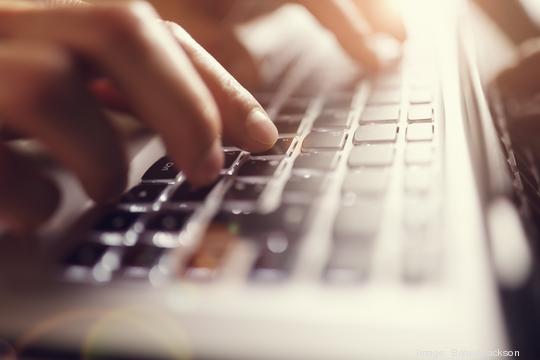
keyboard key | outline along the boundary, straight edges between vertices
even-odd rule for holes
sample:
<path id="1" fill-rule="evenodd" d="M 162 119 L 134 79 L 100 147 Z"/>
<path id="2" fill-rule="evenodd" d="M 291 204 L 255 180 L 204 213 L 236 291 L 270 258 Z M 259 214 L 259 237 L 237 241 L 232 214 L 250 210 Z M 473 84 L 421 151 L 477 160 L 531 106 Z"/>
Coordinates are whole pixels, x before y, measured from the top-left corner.
<path id="1" fill-rule="evenodd" d="M 278 160 L 257 160 L 253 159 L 243 163 L 238 172 L 238 176 L 243 177 L 270 177 L 274 176 L 279 167 L 281 162 Z"/>
<path id="2" fill-rule="evenodd" d="M 202 202 L 206 199 L 206 198 L 218 184 L 224 176 L 221 176 L 213 183 L 209 185 L 201 187 L 194 188 L 188 181 L 184 181 L 176 190 L 169 201 L 169 202 L 176 203 Z"/>
<path id="3" fill-rule="evenodd" d="M 409 141 L 428 141 L 433 139 L 434 131 L 432 123 L 419 123 L 417 124 L 412 124 L 407 127 L 406 139 Z"/>
<path id="4" fill-rule="evenodd" d="M 63 259 L 63 263 L 67 265 L 86 267 L 94 267 L 103 257 L 109 247 L 105 245 L 96 243 L 87 242 L 87 243 L 82 244 L 73 251 L 67 256 Z"/>
<path id="5" fill-rule="evenodd" d="M 324 111 L 316 118 L 313 127 L 321 129 L 330 128 L 349 128 L 353 119 L 348 111 Z"/>
<path id="6" fill-rule="evenodd" d="M 328 260 L 325 271 L 325 279 L 331 282 L 340 283 L 350 283 L 367 280 L 370 262 L 369 256 L 371 252 L 367 249 L 358 249 L 358 247 L 352 246 L 340 246 L 342 245 L 334 247 Z"/>
<path id="7" fill-rule="evenodd" d="M 368 105 L 374 105 L 393 104 L 397 104 L 401 103 L 401 91 L 397 90 L 377 90 L 373 92 L 368 101 Z"/>
<path id="8" fill-rule="evenodd" d="M 353 168 L 367 166 L 390 166 L 393 162 L 395 150 L 394 146 L 389 144 L 383 145 L 367 145 L 355 147 L 352 150 L 348 162 L 349 167 Z"/>
<path id="9" fill-rule="evenodd" d="M 146 245 L 136 245 L 135 247 L 129 248 L 122 262 L 122 268 L 140 268 L 149 269 L 158 264 L 161 257 L 165 252 L 165 248 L 159 248 L 154 246 Z"/>
<path id="10" fill-rule="evenodd" d="M 379 194 L 384 192 L 387 188 L 389 180 L 389 173 L 388 169 L 380 168 L 364 168 L 357 171 L 350 171 L 346 176 L 343 185 L 343 191 L 358 194 Z"/>
<path id="11" fill-rule="evenodd" d="M 166 180 L 170 181 L 175 180 L 179 173 L 178 169 L 175 166 L 174 162 L 167 158 L 168 157 L 163 157 L 151 166 L 147 172 L 143 175 L 142 180 L 145 181 Z"/>
<path id="12" fill-rule="evenodd" d="M 257 201 L 266 188 L 266 183 L 251 183 L 243 181 L 236 181 L 230 188 L 225 196 L 225 200 L 234 201 Z"/>
<path id="13" fill-rule="evenodd" d="M 405 160 L 406 164 L 411 165 L 419 165 L 428 164 L 433 161 L 434 150 L 431 142 L 424 143 L 420 142 L 418 143 L 411 143 L 407 145 L 405 152 Z"/>
<path id="14" fill-rule="evenodd" d="M 381 211 L 381 203 L 369 200 L 363 200 L 351 206 L 345 206 L 340 208 L 336 217 L 334 227 L 334 231 L 335 241 L 340 242 L 346 242 L 350 241 L 357 245 L 361 246 L 374 237 L 378 231 L 380 223 Z"/>
<path id="15" fill-rule="evenodd" d="M 183 210 L 185 211 L 161 211 L 153 215 L 147 220 L 145 228 L 150 231 L 163 232 L 177 232 L 182 230 L 188 221 L 192 214 L 192 211 Z"/>
<path id="16" fill-rule="evenodd" d="M 296 134 L 298 133 L 303 119 L 303 115 L 297 116 L 280 116 L 275 120 L 274 124 L 277 128 L 280 135 L 287 134 Z"/>
<path id="17" fill-rule="evenodd" d="M 411 122 L 429 122 L 433 121 L 433 109 L 431 105 L 416 105 L 410 107 L 408 113 L 408 121 Z"/>
<path id="18" fill-rule="evenodd" d="M 293 150 L 296 143 L 295 138 L 292 137 L 288 138 L 279 138 L 271 149 L 264 151 L 264 152 L 252 154 L 252 156 L 282 156 L 289 155 Z"/>
<path id="19" fill-rule="evenodd" d="M 241 152 L 239 151 L 228 151 L 224 152 L 224 169 L 226 170 L 231 168 L 235 163 L 238 159 L 241 154 Z"/>
<path id="20" fill-rule="evenodd" d="M 431 184 L 431 169 L 428 167 L 409 167 L 405 170 L 404 185 L 406 191 L 413 192 L 424 193 L 430 190 Z"/>
<path id="21" fill-rule="evenodd" d="M 292 176 L 288 181 L 285 186 L 284 191 L 285 194 L 297 193 L 306 194 L 317 194 L 322 191 L 322 187 L 324 183 L 324 178 L 320 176 L 308 175 L 304 176 Z"/>
<path id="22" fill-rule="evenodd" d="M 370 106 L 365 109 L 361 116 L 360 121 L 362 123 L 368 123 L 391 122 L 398 122 L 400 115 L 400 107 L 392 105 L 386 105 L 382 106 Z"/>
<path id="23" fill-rule="evenodd" d="M 336 168 L 340 158 L 339 152 L 315 152 L 313 153 L 304 153 L 299 155 L 296 159 L 294 165 L 294 169 L 309 170 L 327 171 L 331 171 Z"/>
<path id="24" fill-rule="evenodd" d="M 166 184 L 142 184 L 135 187 L 122 197 L 121 203 L 128 204 L 149 204 L 153 203 L 158 200 L 158 199 L 163 192 L 167 186 Z"/>
<path id="25" fill-rule="evenodd" d="M 432 102 L 432 95 L 430 91 L 426 90 L 415 89 L 410 91 L 409 98 L 409 102 L 412 104 L 428 104 Z"/>
<path id="26" fill-rule="evenodd" d="M 119 210 L 113 210 L 102 217 L 94 228 L 94 230 L 102 232 L 124 232 L 128 230 L 139 218 L 140 214 L 136 213 Z"/>
<path id="27" fill-rule="evenodd" d="M 229 227 L 221 221 L 213 221 L 208 227 L 197 250 L 192 254 L 187 263 L 185 271 L 185 276 L 195 280 L 211 280 L 217 275 L 226 257 L 235 245 L 240 241 L 234 229 Z"/>
<path id="28" fill-rule="evenodd" d="M 353 100 L 355 96 L 355 92 L 347 92 L 345 93 L 336 93 L 326 96 L 328 97 L 324 100 L 323 107 L 324 110 L 339 110 L 348 112 L 351 109 Z"/>
<path id="29" fill-rule="evenodd" d="M 259 255 L 256 260 L 252 270 L 251 276 L 257 280 L 270 281 L 283 280 L 289 273 L 292 254 L 290 241 L 284 233 L 272 233 L 266 235 Z"/>
<path id="30" fill-rule="evenodd" d="M 300 115 L 304 114 L 307 110 L 311 102 L 311 98 L 291 98 L 286 101 L 280 108 L 279 113 L 281 115 Z"/>
<path id="31" fill-rule="evenodd" d="M 359 126 L 355 134 L 354 139 L 355 144 L 369 143 L 390 142 L 396 142 L 398 129 L 397 125 L 391 124 L 380 124 L 378 125 L 363 125 Z"/>
<path id="32" fill-rule="evenodd" d="M 305 139 L 303 143 L 302 151 L 321 150 L 341 150 L 344 146 L 346 138 L 345 132 L 341 131 L 312 131 Z"/>

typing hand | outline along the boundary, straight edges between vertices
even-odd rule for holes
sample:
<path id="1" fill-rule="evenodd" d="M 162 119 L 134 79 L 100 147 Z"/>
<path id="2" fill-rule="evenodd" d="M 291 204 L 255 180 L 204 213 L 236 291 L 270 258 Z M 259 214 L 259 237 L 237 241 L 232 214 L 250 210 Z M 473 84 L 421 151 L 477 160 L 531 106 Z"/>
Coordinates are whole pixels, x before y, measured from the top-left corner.
<path id="1" fill-rule="evenodd" d="M 222 139 L 249 151 L 261 151 L 272 146 L 277 137 L 277 131 L 255 99 L 179 26 L 158 21 L 155 11 L 146 3 L 127 3 L 73 6 L 74 1 L 55 1 L 46 6 L 41 2 L 0 2 L 0 117 L 4 128 L 38 140 L 51 155 L 78 177 L 89 196 L 99 202 L 109 201 L 122 193 L 125 187 L 127 167 L 125 152 L 120 136 L 104 110 L 108 101 L 120 102 L 161 136 L 170 155 L 192 183 L 200 185 L 211 182 L 219 173 L 223 162 Z M 4 144 L 0 144 L 0 223 L 14 230 L 33 229 L 50 216 L 59 202 L 59 193 L 54 183 L 35 167 L 27 157 Z"/>
<path id="2" fill-rule="evenodd" d="M 406 37 L 404 25 L 397 11 L 384 0 L 296 0 L 292 1 L 274 0 L 187 0 L 165 1 L 154 0 L 155 5 L 166 14 L 180 23 L 239 80 L 248 86 L 256 82 L 257 65 L 236 36 L 233 25 L 242 20 L 246 21 L 267 13 L 286 3 L 295 3 L 303 6 L 326 28 L 334 34 L 339 42 L 351 57 L 370 70 L 377 70 L 379 63 L 377 57 L 366 41 L 366 35 L 373 32 L 386 32 L 402 42 Z M 243 15 L 238 19 L 238 13 Z"/>

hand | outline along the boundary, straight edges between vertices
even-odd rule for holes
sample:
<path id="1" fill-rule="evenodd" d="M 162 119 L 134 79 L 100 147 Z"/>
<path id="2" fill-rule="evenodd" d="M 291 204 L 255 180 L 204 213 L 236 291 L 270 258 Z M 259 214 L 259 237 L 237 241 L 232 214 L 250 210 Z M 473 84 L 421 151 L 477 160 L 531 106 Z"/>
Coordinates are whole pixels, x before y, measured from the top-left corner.
<path id="1" fill-rule="evenodd" d="M 152 8 L 145 3 L 139 2 L 85 6 L 70 6 L 75 2 L 66 0 L 47 6 L 33 2 L 1 2 L 0 7 L 0 112 L 3 126 L 10 130 L 36 139 L 61 163 L 78 177 L 90 197 L 99 202 L 111 200 L 122 193 L 126 184 L 127 163 L 120 136 L 103 109 L 112 99 L 130 109 L 137 117 L 161 136 L 169 154 L 193 184 L 200 185 L 213 181 L 223 164 L 222 139 L 249 151 L 262 151 L 271 146 L 277 138 L 277 130 L 255 99 L 178 25 L 161 22 Z M 33 228 L 48 218 L 60 201 L 56 186 L 22 154 L 0 143 L 0 223 L 14 230 Z"/>
<path id="2" fill-rule="evenodd" d="M 379 68 L 378 58 L 366 42 L 366 35 L 372 32 L 386 32 L 402 42 L 406 37 L 404 25 L 397 11 L 388 5 L 387 1 L 379 0 L 297 0 L 293 1 L 273 0 L 187 0 L 163 1 L 153 0 L 155 6 L 165 14 L 181 24 L 241 82 L 250 86 L 256 82 L 257 65 L 235 34 L 234 25 L 239 21 L 248 20 L 266 13 L 286 3 L 296 3 L 305 7 L 324 27 L 333 32 L 339 42 L 351 57 L 373 72 Z M 237 19 L 239 13 L 247 15 Z"/>

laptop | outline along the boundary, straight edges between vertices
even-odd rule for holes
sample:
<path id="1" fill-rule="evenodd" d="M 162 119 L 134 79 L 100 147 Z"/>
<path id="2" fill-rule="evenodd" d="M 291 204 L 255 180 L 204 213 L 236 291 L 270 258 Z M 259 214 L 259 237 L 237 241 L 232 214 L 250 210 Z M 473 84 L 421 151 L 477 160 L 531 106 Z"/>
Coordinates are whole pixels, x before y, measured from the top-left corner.
<path id="1" fill-rule="evenodd" d="M 226 164 L 219 179 L 209 187 L 194 189 L 166 156 L 159 138 L 137 133 L 131 145 L 130 191 L 115 206 L 97 207 L 89 202 L 72 176 L 56 173 L 63 186 L 65 204 L 38 239 L 15 243 L 8 236 L 1 240 L 7 250 L 1 252 L 0 347 L 7 359 L 15 352 L 23 359 L 372 359 L 479 359 L 527 357 L 526 351 L 534 351 L 534 287 L 530 284 L 535 265 L 524 214 L 515 198 L 519 192 L 506 161 L 511 149 L 500 145 L 505 133 L 496 125 L 486 91 L 478 69 L 468 2 L 411 0 L 404 7 L 409 36 L 402 58 L 377 77 L 367 76 L 345 57 L 333 38 L 319 29 L 302 11 L 292 5 L 242 31 L 248 44 L 259 46 L 259 55 L 265 55 L 265 46 L 286 42 L 282 51 L 266 57 L 262 68 L 272 81 L 256 96 L 275 122 L 281 137 L 269 151 L 252 155 L 233 148 L 225 148 Z M 392 57 L 392 44 L 380 39 L 381 52 Z"/>

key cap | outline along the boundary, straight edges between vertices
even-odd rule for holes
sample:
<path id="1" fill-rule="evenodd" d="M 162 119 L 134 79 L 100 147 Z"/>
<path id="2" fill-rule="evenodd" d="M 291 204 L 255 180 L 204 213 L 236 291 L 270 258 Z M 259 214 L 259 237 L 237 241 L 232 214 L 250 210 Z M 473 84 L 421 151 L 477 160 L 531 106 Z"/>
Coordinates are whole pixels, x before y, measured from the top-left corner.
<path id="1" fill-rule="evenodd" d="M 431 169 L 428 167 L 408 167 L 405 171 L 405 176 L 404 180 L 405 190 L 410 192 L 414 192 L 423 193 L 428 192 L 431 186 Z"/>
<path id="2" fill-rule="evenodd" d="M 275 175 L 277 171 L 280 164 L 280 160 L 249 160 L 242 164 L 238 172 L 238 176 L 243 177 L 271 177 Z"/>
<path id="3" fill-rule="evenodd" d="M 391 142 L 395 142 L 397 138 L 397 132 L 398 130 L 397 125 L 391 124 L 380 124 L 376 125 L 363 125 L 359 126 L 355 134 L 354 139 L 354 144 L 372 143 Z"/>
<path id="4" fill-rule="evenodd" d="M 406 164 L 411 165 L 422 165 L 431 163 L 433 159 L 434 151 L 433 146 L 431 142 L 423 143 L 411 143 L 407 145 L 405 152 L 405 160 Z"/>
<path id="5" fill-rule="evenodd" d="M 312 128 L 324 129 L 327 128 L 349 128 L 352 122 L 352 118 L 348 111 L 324 111 L 316 118 Z"/>
<path id="6" fill-rule="evenodd" d="M 236 181 L 230 188 L 225 196 L 225 200 L 236 201 L 257 201 L 266 188 L 266 183 L 251 183 L 243 181 Z"/>
<path id="7" fill-rule="evenodd" d="M 324 110 L 339 110 L 348 112 L 351 109 L 353 100 L 356 92 L 347 92 L 345 93 L 336 93 L 326 96 L 328 97 L 324 100 L 323 107 Z"/>
<path id="8" fill-rule="evenodd" d="M 433 139 L 433 125 L 430 123 L 419 123 L 417 124 L 412 124 L 407 127 L 406 137 L 408 141 L 428 141 Z"/>
<path id="9" fill-rule="evenodd" d="M 166 180 L 170 181 L 175 180 L 179 173 L 179 172 L 172 161 L 166 157 L 163 157 L 151 166 L 143 176 L 141 180 L 145 181 Z"/>
<path id="10" fill-rule="evenodd" d="M 336 168 L 340 158 L 339 152 L 315 152 L 313 153 L 304 153 L 299 155 L 296 159 L 294 165 L 294 169 L 307 170 L 330 171 L 334 170 Z"/>
<path id="11" fill-rule="evenodd" d="M 186 210 L 180 211 L 161 211 L 153 215 L 147 220 L 145 228 L 150 231 L 167 232 L 177 232 L 182 230 L 188 221 L 191 216 L 193 212 Z"/>
<path id="12" fill-rule="evenodd" d="M 280 135 L 287 134 L 297 134 L 299 131 L 301 123 L 303 119 L 303 115 L 298 116 L 292 115 L 294 116 L 280 116 L 275 120 L 274 124 L 277 128 Z"/>
<path id="13" fill-rule="evenodd" d="M 118 210 L 114 210 L 107 213 L 99 220 L 97 224 L 94 228 L 94 230 L 102 232 L 124 232 L 128 230 L 139 218 L 140 214 L 126 211 Z"/>
<path id="14" fill-rule="evenodd" d="M 291 244 L 285 234 L 281 233 L 272 233 L 266 235 L 263 244 L 264 244 L 254 265 L 251 274 L 252 278 L 257 280 L 270 281 L 283 280 L 289 273 L 292 255 Z"/>
<path id="15" fill-rule="evenodd" d="M 398 122 L 400 115 L 400 107 L 392 105 L 386 105 L 382 106 L 370 106 L 365 109 L 361 116 L 360 121 L 362 123 L 368 123 L 391 122 Z"/>
<path id="16" fill-rule="evenodd" d="M 169 202 L 178 203 L 203 202 L 206 198 L 218 184 L 224 176 L 220 176 L 218 179 L 211 184 L 206 186 L 195 188 L 187 181 L 183 182 L 174 193 L 169 201 Z"/>
<path id="17" fill-rule="evenodd" d="M 415 89 L 410 92 L 409 97 L 409 102 L 412 104 L 428 104 L 432 102 L 432 95 L 430 91 L 426 90 Z"/>
<path id="18" fill-rule="evenodd" d="M 150 204 L 156 202 L 167 186 L 166 184 L 142 184 L 135 187 L 122 197 L 121 203 L 128 204 Z"/>
<path id="19" fill-rule="evenodd" d="M 360 170 L 350 171 L 346 176 L 343 185 L 343 192 L 351 192 L 357 194 L 381 194 L 387 189 L 389 178 L 389 170 L 382 168 L 365 168 Z"/>
<path id="20" fill-rule="evenodd" d="M 408 121 L 411 122 L 432 122 L 433 120 L 433 109 L 431 105 L 414 105 L 409 108 L 408 115 Z"/>
<path id="21" fill-rule="evenodd" d="M 165 252 L 165 249 L 147 245 L 136 245 L 135 247 L 129 248 L 122 262 L 122 267 L 127 268 L 138 268 L 149 269 L 158 264 L 161 257 Z"/>
<path id="22" fill-rule="evenodd" d="M 371 240 L 377 234 L 380 222 L 381 203 L 370 200 L 363 200 L 351 206 L 344 206 L 340 208 L 336 217 L 334 225 L 334 231 L 335 241 L 339 242 L 348 241 L 362 245 Z"/>
<path id="23" fill-rule="evenodd" d="M 199 247 L 189 259 L 184 273 L 186 277 L 196 280 L 208 281 L 214 278 L 218 273 L 227 255 L 238 242 L 240 240 L 235 233 L 230 231 L 227 226 L 220 222 L 213 222 L 208 227 L 202 239 Z"/>
<path id="24" fill-rule="evenodd" d="M 279 138 L 273 146 L 273 147 L 263 152 L 253 154 L 252 156 L 283 156 L 288 155 L 294 150 L 295 140 L 292 136 L 288 138 Z"/>
<path id="25" fill-rule="evenodd" d="M 374 105 L 393 104 L 397 104 L 401 103 L 401 91 L 397 90 L 377 90 L 373 92 L 368 101 L 368 105 Z"/>
<path id="26" fill-rule="evenodd" d="M 367 280 L 370 262 L 369 256 L 370 252 L 365 249 L 359 249 L 355 247 L 341 246 L 335 246 L 327 262 L 325 273 L 325 279 L 334 283 L 350 283 Z"/>
<path id="27" fill-rule="evenodd" d="M 87 242 L 80 245 L 64 258 L 62 262 L 67 265 L 79 266 L 84 267 L 94 267 L 103 257 L 109 247 L 105 245 L 96 243 Z"/>
<path id="28" fill-rule="evenodd" d="M 311 102 L 311 98 L 291 98 L 286 101 L 280 108 L 279 113 L 281 115 L 300 115 L 304 114 L 307 110 Z"/>
<path id="29" fill-rule="evenodd" d="M 225 151 L 224 154 L 224 169 L 227 170 L 231 168 L 235 163 L 238 159 L 241 153 L 240 151 Z"/>
<path id="30" fill-rule="evenodd" d="M 367 145 L 355 147 L 352 150 L 348 162 L 349 167 L 353 168 L 367 166 L 390 166 L 393 162 L 395 150 L 394 146 L 390 144 L 386 144 L 384 145 Z"/>
<path id="31" fill-rule="evenodd" d="M 284 191 L 285 194 L 297 193 L 308 194 L 317 194 L 322 191 L 322 187 L 324 183 L 324 178 L 320 176 L 308 175 L 304 176 L 292 176 L 288 181 L 285 186 Z"/>
<path id="32" fill-rule="evenodd" d="M 345 132 L 341 131 L 312 131 L 305 139 L 303 143 L 302 151 L 323 150 L 341 150 L 344 146 L 346 138 Z"/>
<path id="33" fill-rule="evenodd" d="M 375 87 L 378 89 L 397 89 L 401 87 L 402 78 L 401 73 L 397 73 L 399 74 L 383 74 L 378 76 L 375 80 Z"/>

